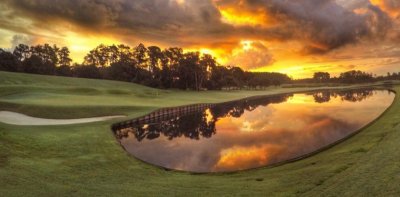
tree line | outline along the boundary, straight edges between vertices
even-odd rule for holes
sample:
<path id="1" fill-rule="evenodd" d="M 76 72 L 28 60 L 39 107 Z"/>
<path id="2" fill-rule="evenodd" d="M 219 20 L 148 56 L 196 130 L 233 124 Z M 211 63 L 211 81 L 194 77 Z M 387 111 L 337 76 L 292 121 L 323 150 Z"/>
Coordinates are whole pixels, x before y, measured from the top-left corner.
<path id="1" fill-rule="evenodd" d="M 355 70 L 341 73 L 338 77 L 333 77 L 327 72 L 315 72 L 313 78 L 294 80 L 285 74 L 266 72 L 251 72 L 245 71 L 239 67 L 219 65 L 213 56 L 196 52 L 184 52 L 182 48 L 177 47 L 164 49 L 154 46 L 145 47 L 142 43 L 135 47 L 124 45 L 100 45 L 88 52 L 82 64 L 72 63 L 69 48 L 46 44 L 31 46 L 20 44 L 11 52 L 0 48 L 0 70 L 5 71 L 84 78 L 105 79 L 137 83 L 151 87 L 167 89 L 171 88 L 197 90 L 244 89 L 254 89 L 267 87 L 272 85 L 277 86 L 284 83 L 365 83 L 383 80 L 400 80 L 400 73 L 390 73 L 386 76 L 375 76 L 371 73 Z"/>
<path id="2" fill-rule="evenodd" d="M 326 72 L 315 72 L 312 80 L 313 82 L 322 83 L 330 83 L 328 82 L 335 83 L 335 82 L 342 83 L 350 83 L 348 84 L 355 83 L 364 83 L 376 81 L 372 73 L 369 73 L 357 70 L 351 70 L 353 71 L 349 71 L 341 73 L 338 77 L 331 77 L 330 73 Z"/>
<path id="3" fill-rule="evenodd" d="M 85 78 L 104 79 L 132 82 L 137 83 L 156 88 L 172 88 L 198 90 L 218 90 L 224 88 L 234 89 L 267 87 L 273 85 L 277 86 L 281 84 L 290 82 L 291 78 L 284 74 L 276 73 L 256 73 L 245 71 L 239 67 L 219 65 L 214 57 L 208 54 L 202 54 L 198 52 L 184 52 L 182 48 L 168 48 L 163 50 L 156 46 L 151 46 L 147 47 L 142 44 L 132 48 L 126 45 L 100 45 L 92 50 L 85 56 L 83 64 L 72 63 L 69 49 L 65 47 L 60 48 L 55 45 L 43 44 L 45 45 L 28 46 L 20 43 L 11 53 L 0 48 L 0 70 L 6 71 L 17 72 Z"/>
<path id="4" fill-rule="evenodd" d="M 391 80 L 400 80 L 400 72 L 396 73 L 395 72 L 391 73 L 387 73 L 387 75 L 385 76 L 376 76 L 372 73 L 365 72 L 358 70 L 353 70 L 341 73 L 338 77 L 331 77 L 330 73 L 326 72 L 318 72 L 314 73 L 313 78 L 296 80 L 296 82 L 301 83 L 343 83 L 347 84 L 362 83 L 369 83 L 378 81 Z"/>

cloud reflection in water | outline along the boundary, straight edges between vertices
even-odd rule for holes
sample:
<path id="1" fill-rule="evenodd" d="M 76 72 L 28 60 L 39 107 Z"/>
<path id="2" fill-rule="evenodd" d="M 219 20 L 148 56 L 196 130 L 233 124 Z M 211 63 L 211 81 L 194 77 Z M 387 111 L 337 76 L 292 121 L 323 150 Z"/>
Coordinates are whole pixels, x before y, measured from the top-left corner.
<path id="1" fill-rule="evenodd" d="M 317 150 L 335 142 L 347 136 L 366 125 L 380 115 L 393 102 L 394 94 L 387 91 L 363 89 L 364 90 L 340 91 L 327 91 L 302 94 L 288 94 L 230 102 L 184 116 L 171 118 L 162 122 L 140 125 L 133 125 L 115 130 L 117 138 L 129 153 L 146 162 L 167 168 L 195 172 L 210 172 L 233 171 L 260 167 L 292 159 Z"/>

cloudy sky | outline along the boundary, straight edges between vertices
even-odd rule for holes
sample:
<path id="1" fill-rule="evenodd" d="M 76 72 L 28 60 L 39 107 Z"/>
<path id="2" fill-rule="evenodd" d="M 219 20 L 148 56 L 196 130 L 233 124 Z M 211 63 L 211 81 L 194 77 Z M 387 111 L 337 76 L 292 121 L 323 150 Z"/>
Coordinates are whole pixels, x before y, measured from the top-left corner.
<path id="1" fill-rule="evenodd" d="M 247 70 L 260 71 L 273 71 L 286 73 L 295 78 L 311 76 L 314 71 L 328 71 L 334 74 L 347 70 L 356 69 L 381 74 L 400 71 L 400 0 L 394 0 L 67 0 L 0 0 L 0 48 L 12 49 L 18 43 L 33 44 L 49 43 L 69 47 L 75 62 L 82 62 L 84 55 L 91 49 L 100 44 L 116 44 L 121 43 L 134 46 L 140 43 L 165 47 L 182 47 L 188 50 L 196 50 L 216 56 L 221 64 L 227 64 L 239 66 Z"/>

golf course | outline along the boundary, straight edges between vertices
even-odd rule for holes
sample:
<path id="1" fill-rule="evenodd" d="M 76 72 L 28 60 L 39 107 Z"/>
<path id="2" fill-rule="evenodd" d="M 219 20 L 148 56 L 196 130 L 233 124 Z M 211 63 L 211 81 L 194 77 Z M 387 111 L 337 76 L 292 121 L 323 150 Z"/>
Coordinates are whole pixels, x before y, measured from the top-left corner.
<path id="1" fill-rule="evenodd" d="M 345 89 L 369 86 L 384 87 L 382 82 L 362 85 L 319 87 L 270 87 L 264 90 L 206 91 L 162 90 L 129 83 L 105 80 L 85 79 L 4 72 L 0 72 L 0 111 L 14 112 L 41 119 L 74 119 L 115 116 L 114 118 L 101 121 L 61 125 L 19 125 L 0 123 L 0 196 L 7 196 L 398 196 L 400 192 L 400 99 L 397 95 L 392 105 L 377 119 L 355 135 L 331 147 L 303 159 L 279 165 L 235 172 L 199 174 L 166 170 L 143 162 L 128 154 L 117 141 L 111 129 L 112 124 L 144 115 L 161 108 L 200 103 L 219 103 L 254 96 L 331 89 Z M 394 82 L 390 89 L 396 92 L 400 92 L 400 83 Z"/>

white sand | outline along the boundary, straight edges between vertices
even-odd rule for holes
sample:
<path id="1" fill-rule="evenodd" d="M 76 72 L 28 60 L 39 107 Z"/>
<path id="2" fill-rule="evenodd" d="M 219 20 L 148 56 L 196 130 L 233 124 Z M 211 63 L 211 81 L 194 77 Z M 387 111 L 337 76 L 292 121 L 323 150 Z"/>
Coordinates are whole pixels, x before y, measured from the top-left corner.
<path id="1" fill-rule="evenodd" d="M 71 119 L 49 119 L 39 118 L 33 117 L 18 113 L 6 111 L 0 111 L 0 122 L 13 125 L 65 125 L 76 124 L 87 123 L 103 121 L 109 120 L 117 118 L 122 118 L 126 116 L 113 116 L 95 117 L 91 118 Z"/>

